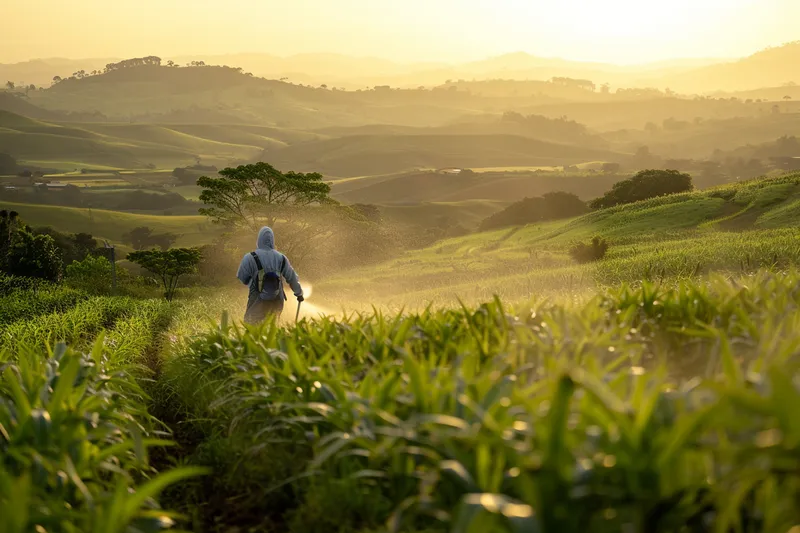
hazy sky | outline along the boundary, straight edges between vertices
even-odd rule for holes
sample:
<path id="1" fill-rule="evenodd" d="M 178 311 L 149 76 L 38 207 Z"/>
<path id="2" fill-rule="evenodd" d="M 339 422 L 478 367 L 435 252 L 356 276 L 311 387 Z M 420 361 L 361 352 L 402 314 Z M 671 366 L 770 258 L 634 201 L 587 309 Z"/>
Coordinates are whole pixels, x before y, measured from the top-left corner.
<path id="1" fill-rule="evenodd" d="M 162 57 L 247 52 L 264 52 L 280 55 L 322 51 L 385 57 L 398 60 L 462 61 L 517 51 L 582 60 L 632 63 L 676 57 L 742 56 L 767 46 L 800 39 L 800 0 L 143 0 L 0 0 L 0 62 L 20 61 L 37 57 L 128 57 L 154 54 Z"/>

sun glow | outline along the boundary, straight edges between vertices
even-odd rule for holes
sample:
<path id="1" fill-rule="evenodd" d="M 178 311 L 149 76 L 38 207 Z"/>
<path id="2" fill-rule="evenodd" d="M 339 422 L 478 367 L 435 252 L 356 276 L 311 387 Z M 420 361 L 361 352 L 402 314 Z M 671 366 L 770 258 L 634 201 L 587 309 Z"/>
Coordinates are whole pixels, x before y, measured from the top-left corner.
<path id="1" fill-rule="evenodd" d="M 626 63 L 642 61 L 649 57 L 663 57 L 689 55 L 684 52 L 674 52 L 684 46 L 688 39 L 700 45 L 705 35 L 724 24 L 739 24 L 744 13 L 756 6 L 756 0 L 671 0 L 667 2 L 650 2 L 642 0 L 564 0 L 545 4 L 528 0 L 507 0 L 507 10 L 515 15 L 507 19 L 513 22 L 514 31 L 531 31 L 540 36 L 542 41 L 553 49 L 553 55 L 559 55 L 558 50 L 573 50 L 568 54 L 577 59 L 599 60 Z M 499 3 L 497 11 L 499 17 L 503 4 Z"/>
<path id="2" fill-rule="evenodd" d="M 258 52 L 286 55 L 324 51 L 353 55 L 376 55 L 402 61 L 467 61 L 521 50 L 535 55 L 623 63 L 682 57 L 710 57 L 745 55 L 763 47 L 796 39 L 800 4 L 797 0 L 539 0 L 338 0 L 296 0 L 287 3 L 276 0 L 210 0 L 202 2 L 178 0 L 158 4 L 159 18 L 142 7 L 142 0 L 60 2 L 56 0 L 12 1 L 0 7 L 0 19 L 12 21 L 0 42 L 0 62 L 52 56 L 93 57 L 101 52 L 110 58 L 154 54 L 162 56 Z M 226 39 L 208 40 L 209 32 L 222 32 Z"/>

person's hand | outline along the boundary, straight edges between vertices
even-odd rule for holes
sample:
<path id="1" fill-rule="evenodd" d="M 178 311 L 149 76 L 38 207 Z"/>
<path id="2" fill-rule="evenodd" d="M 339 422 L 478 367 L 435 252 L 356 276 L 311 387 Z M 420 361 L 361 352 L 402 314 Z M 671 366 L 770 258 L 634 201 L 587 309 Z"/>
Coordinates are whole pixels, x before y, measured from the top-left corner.
<path id="1" fill-rule="evenodd" d="M 297 299 L 298 303 L 300 303 L 304 301 L 304 298 L 302 294 L 301 295 L 297 295 Z"/>

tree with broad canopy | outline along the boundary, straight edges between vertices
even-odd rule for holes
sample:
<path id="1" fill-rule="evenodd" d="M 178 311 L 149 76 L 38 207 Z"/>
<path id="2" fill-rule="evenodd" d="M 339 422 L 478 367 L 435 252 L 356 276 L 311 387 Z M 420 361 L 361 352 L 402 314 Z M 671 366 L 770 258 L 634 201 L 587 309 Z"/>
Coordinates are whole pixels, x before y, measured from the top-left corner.
<path id="1" fill-rule="evenodd" d="M 335 203 L 330 197 L 331 186 L 324 182 L 321 173 L 311 173 L 281 172 L 265 162 L 260 162 L 233 168 L 225 168 L 219 172 L 220 178 L 200 177 L 196 183 L 204 189 L 200 196 L 200 200 L 209 207 L 200 209 L 200 213 L 209 217 L 215 222 L 230 226 L 243 226 L 256 230 L 264 224 L 271 225 L 279 218 L 292 218 L 294 208 L 317 204 L 321 205 Z"/>
<path id="2" fill-rule="evenodd" d="M 330 216 L 353 216 L 352 210 L 342 207 L 329 196 L 331 188 L 320 173 L 281 172 L 268 163 L 260 162 L 227 169 L 219 171 L 220 177 L 201 176 L 196 183 L 203 188 L 199 198 L 207 207 L 200 209 L 200 213 L 209 217 L 213 222 L 224 225 L 231 230 L 235 228 L 247 228 L 255 233 L 262 226 L 267 225 L 276 230 L 282 251 L 291 255 L 294 261 L 302 261 L 314 248 L 315 242 L 331 234 Z"/>
<path id="3" fill-rule="evenodd" d="M 201 259 L 201 251 L 196 248 L 174 248 L 167 250 L 147 250 L 128 253 L 127 260 L 139 265 L 161 279 L 165 291 L 164 296 L 168 301 L 172 301 L 180 277 L 194 272 Z"/>

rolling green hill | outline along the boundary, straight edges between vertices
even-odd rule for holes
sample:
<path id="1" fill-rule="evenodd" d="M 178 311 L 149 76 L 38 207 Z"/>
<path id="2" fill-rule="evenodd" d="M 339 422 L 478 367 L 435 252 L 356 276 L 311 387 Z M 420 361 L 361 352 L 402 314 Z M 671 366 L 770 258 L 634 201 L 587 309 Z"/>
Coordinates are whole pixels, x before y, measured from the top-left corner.
<path id="1" fill-rule="evenodd" d="M 60 114 L 53 111 L 46 110 L 31 103 L 23 98 L 7 92 L 0 91 L 0 111 L 22 115 L 38 119 L 47 120 L 55 120 L 64 117 Z"/>
<path id="2" fill-rule="evenodd" d="M 233 125 L 226 131 L 217 131 L 217 139 L 202 137 L 202 127 L 195 128 L 197 135 L 191 135 L 192 128 L 172 128 L 165 126 L 144 124 L 94 123 L 55 123 L 36 120 L 6 111 L 0 111 L 0 145 L 2 151 L 13 156 L 23 163 L 28 162 L 67 170 L 79 167 L 100 167 L 113 169 L 142 168 L 151 165 L 169 168 L 193 162 L 197 155 L 212 164 L 217 163 L 226 164 L 254 158 L 267 146 L 285 146 L 283 141 L 258 134 L 258 130 L 242 129 L 239 134 L 250 137 L 247 144 L 236 144 L 232 138 L 237 130 Z M 304 138 L 288 132 L 287 137 L 294 139 Z M 272 129 L 263 133 L 275 134 L 276 130 Z"/>
<path id="3" fill-rule="evenodd" d="M 440 135 L 448 136 L 457 135 L 513 135 L 557 143 L 584 146 L 592 148 L 608 148 L 610 143 L 598 135 L 591 133 L 583 125 L 562 119 L 547 119 L 540 117 L 533 123 L 527 121 L 519 114 L 517 120 L 510 118 L 503 119 L 503 115 L 493 114 L 469 116 L 445 125 L 424 128 L 383 124 L 376 124 L 354 127 L 325 128 L 317 131 L 328 137 L 342 137 L 364 135 Z"/>
<path id="4" fill-rule="evenodd" d="M 440 242 L 426 249 L 408 252 L 379 266 L 360 268 L 315 284 L 315 294 L 335 310 L 346 302 L 348 306 L 379 304 L 422 307 L 428 303 L 456 303 L 456 295 L 469 295 L 470 301 L 485 301 L 495 295 L 515 297 L 563 292 L 571 294 L 581 288 L 596 289 L 598 285 L 654 279 L 664 276 L 689 276 L 712 270 L 740 271 L 758 267 L 784 267 L 800 262 L 800 173 L 774 178 L 762 179 L 690 193 L 669 196 L 593 212 L 579 218 L 475 234 Z M 596 235 L 607 238 L 612 245 L 606 260 L 588 265 L 578 265 L 569 256 L 568 251 L 574 241 L 586 241 Z"/>
<path id="5" fill-rule="evenodd" d="M 526 137 L 509 135 L 359 135 L 295 144 L 278 151 L 266 151 L 263 157 L 278 168 L 300 171 L 318 171 L 331 176 L 356 176 L 382 174 L 420 168 L 528 166 L 543 166 L 575 164 L 587 161 L 625 159 L 623 155 L 606 150 L 547 142 Z"/>
<path id="6" fill-rule="evenodd" d="M 133 214 L 123 212 L 44 205 L 3 203 L 1 208 L 18 211 L 25 222 L 34 227 L 49 226 L 66 233 L 89 233 L 98 238 L 107 239 L 116 243 L 121 243 L 122 235 L 137 227 L 144 226 L 152 228 L 155 233 L 173 233 L 179 235 L 177 246 L 195 246 L 209 243 L 218 233 L 219 228 L 210 223 L 205 216 L 164 216 Z"/>
<path id="7" fill-rule="evenodd" d="M 501 202 L 512 202 L 527 197 L 540 196 L 548 192 L 561 191 L 572 192 L 586 201 L 600 196 L 622 177 L 612 174 L 581 175 L 537 174 L 530 172 L 500 171 L 451 174 L 423 171 L 332 180 L 332 193 L 336 198 L 349 203 L 368 203 L 381 204 L 435 202 L 458 202 L 474 200 L 489 200 Z"/>
<path id="8" fill-rule="evenodd" d="M 136 68 L 120 69 L 101 75 L 63 81 L 48 89 L 31 93 L 31 102 L 46 109 L 70 112 L 98 112 L 116 121 L 125 120 L 173 122 L 174 119 L 161 120 L 181 111 L 192 110 L 200 117 L 210 110 L 226 123 L 266 124 L 273 126 L 305 129 L 345 125 L 360 125 L 372 123 L 392 123 L 418 126 L 444 123 L 468 114 L 476 114 L 486 107 L 485 100 L 465 93 L 452 94 L 448 91 L 381 91 L 347 92 L 308 87 L 248 76 L 233 68 L 225 67 L 203 67 L 175 68 L 152 66 L 144 66 Z M 203 122 L 213 118 L 212 114 L 196 121 Z M 179 120 L 186 123 L 186 113 Z"/>

